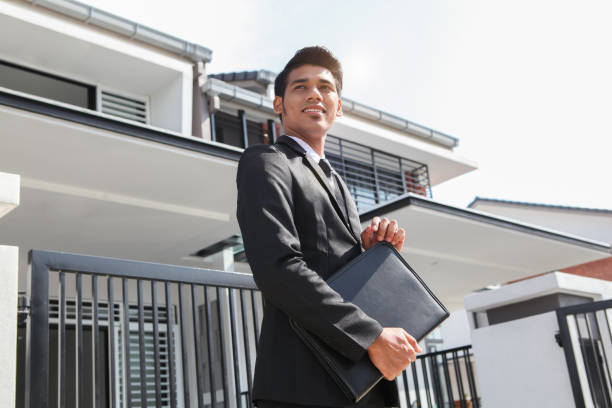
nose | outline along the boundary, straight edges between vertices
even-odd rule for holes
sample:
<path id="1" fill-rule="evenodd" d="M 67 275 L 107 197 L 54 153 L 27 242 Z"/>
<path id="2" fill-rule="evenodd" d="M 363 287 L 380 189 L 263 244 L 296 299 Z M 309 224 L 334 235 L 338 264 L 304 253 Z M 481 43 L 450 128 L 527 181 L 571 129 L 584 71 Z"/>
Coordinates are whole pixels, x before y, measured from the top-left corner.
<path id="1" fill-rule="evenodd" d="M 319 91 L 318 87 L 314 86 L 315 87 L 311 87 L 308 93 L 307 98 L 309 100 L 321 100 L 322 98 L 321 92 Z"/>

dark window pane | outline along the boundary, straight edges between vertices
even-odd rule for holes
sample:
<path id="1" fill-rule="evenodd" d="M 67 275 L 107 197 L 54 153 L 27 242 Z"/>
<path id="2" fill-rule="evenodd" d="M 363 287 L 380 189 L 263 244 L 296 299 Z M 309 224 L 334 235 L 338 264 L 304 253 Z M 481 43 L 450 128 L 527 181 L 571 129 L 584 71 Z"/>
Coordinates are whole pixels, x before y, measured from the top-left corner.
<path id="1" fill-rule="evenodd" d="M 218 142 L 223 143 L 237 147 L 244 147 L 242 136 L 240 119 L 236 116 L 231 115 L 223 112 L 215 112 L 215 124 L 216 138 Z"/>
<path id="2" fill-rule="evenodd" d="M 95 90 L 93 86 L 89 86 L 68 80 L 2 62 L 0 62 L 0 86 L 22 92 L 31 94 L 90 109 L 95 109 L 95 102 L 93 97 Z"/>

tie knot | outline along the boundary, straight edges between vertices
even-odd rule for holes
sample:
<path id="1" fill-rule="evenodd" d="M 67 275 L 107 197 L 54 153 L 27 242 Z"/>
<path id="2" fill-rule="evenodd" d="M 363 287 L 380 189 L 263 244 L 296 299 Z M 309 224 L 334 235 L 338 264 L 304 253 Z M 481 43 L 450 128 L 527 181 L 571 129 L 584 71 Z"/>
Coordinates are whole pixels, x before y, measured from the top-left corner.
<path id="1" fill-rule="evenodd" d="M 321 158 L 318 163 L 326 175 L 327 177 L 331 177 L 333 170 L 330 163 L 325 159 L 323 158 Z"/>

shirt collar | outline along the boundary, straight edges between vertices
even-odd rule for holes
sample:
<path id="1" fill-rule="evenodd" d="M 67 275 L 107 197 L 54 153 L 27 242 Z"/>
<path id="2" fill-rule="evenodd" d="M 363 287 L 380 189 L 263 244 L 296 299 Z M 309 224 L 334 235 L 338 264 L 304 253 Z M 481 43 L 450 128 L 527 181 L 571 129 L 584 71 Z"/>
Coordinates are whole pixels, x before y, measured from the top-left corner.
<path id="1" fill-rule="evenodd" d="M 306 152 L 306 154 L 308 154 L 312 156 L 318 162 L 320 159 L 325 158 L 325 155 L 321 156 L 306 142 L 302 139 L 294 136 L 288 135 L 286 135 L 296 141 Z"/>

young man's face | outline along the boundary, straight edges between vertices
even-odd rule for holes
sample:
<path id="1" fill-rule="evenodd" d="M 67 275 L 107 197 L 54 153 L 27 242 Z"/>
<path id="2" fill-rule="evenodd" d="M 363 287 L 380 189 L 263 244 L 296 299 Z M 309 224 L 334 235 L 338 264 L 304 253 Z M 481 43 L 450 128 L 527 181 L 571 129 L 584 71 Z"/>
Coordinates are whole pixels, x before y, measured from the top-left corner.
<path id="1" fill-rule="evenodd" d="M 330 71 L 323 67 L 312 65 L 304 65 L 292 70 L 289 74 L 287 84 L 283 98 L 277 96 L 274 100 L 274 108 L 276 113 L 282 114 L 282 121 L 285 132 L 290 135 L 304 138 L 308 140 L 319 139 L 326 135 L 336 118 L 342 115 L 341 101 L 336 88 L 336 82 Z"/>

